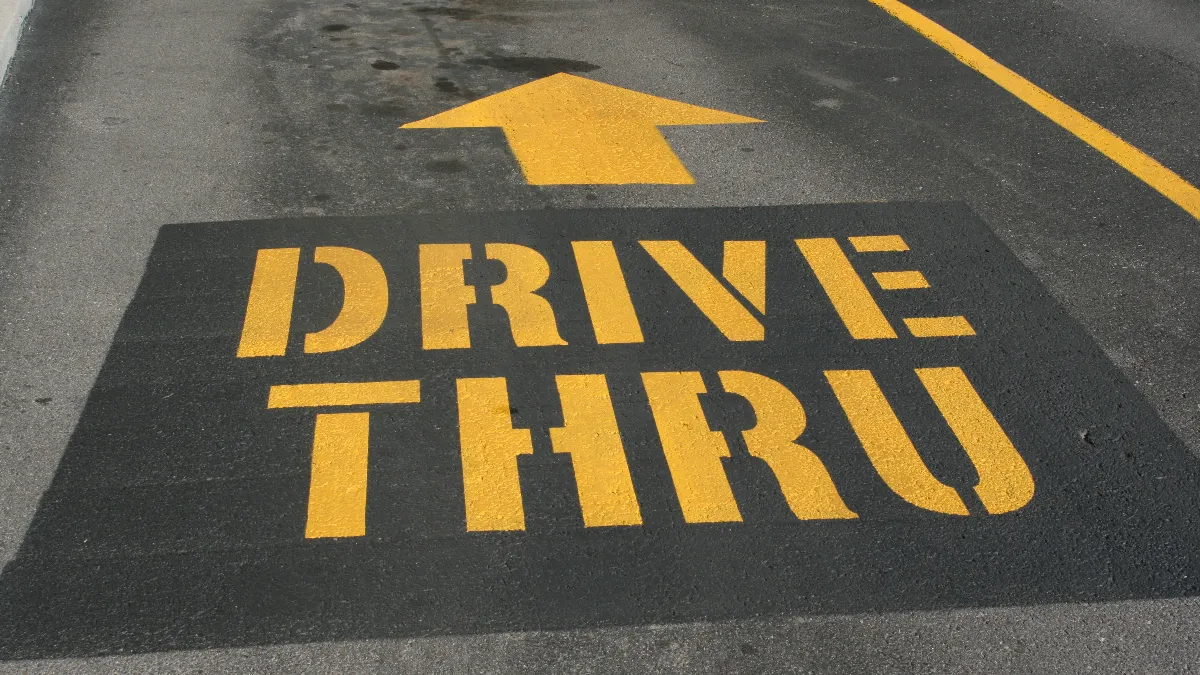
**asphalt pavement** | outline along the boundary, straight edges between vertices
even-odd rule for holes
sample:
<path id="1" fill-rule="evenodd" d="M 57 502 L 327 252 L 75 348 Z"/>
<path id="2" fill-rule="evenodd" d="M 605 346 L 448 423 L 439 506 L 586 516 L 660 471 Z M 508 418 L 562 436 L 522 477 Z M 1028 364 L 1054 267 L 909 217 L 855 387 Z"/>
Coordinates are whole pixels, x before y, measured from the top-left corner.
<path id="1" fill-rule="evenodd" d="M 1152 437 L 1178 476 L 1191 476 L 1200 455 L 1200 257 L 1197 220 L 1157 191 L 867 0 L 760 3 L 494 0 L 468 2 L 37 0 L 0 94 L 0 560 L 15 564 L 61 548 L 55 517 L 103 524 L 109 516 L 87 480 L 112 468 L 88 459 L 72 436 L 83 417 L 128 430 L 141 421 L 84 412 L 94 385 L 143 378 L 148 392 L 171 371 L 120 370 L 141 356 L 129 343 L 131 319 L 162 275 L 192 269 L 180 249 L 153 249 L 162 225 L 272 219 L 304 219 L 295 245 L 257 232 L 254 247 L 351 245 L 321 238 L 324 222 L 356 236 L 402 213 L 395 248 L 454 231 L 454 213 L 537 211 L 540 225 L 512 226 L 537 247 L 547 230 L 578 228 L 588 239 L 661 237 L 660 207 L 702 208 L 680 240 L 771 239 L 768 221 L 709 220 L 716 207 L 798 206 L 868 204 L 854 213 L 888 214 L 889 204 L 934 202 L 927 224 L 907 210 L 913 240 L 967 249 L 924 230 L 964 212 L 998 256 L 979 264 L 1039 304 L 995 323 L 1033 345 L 1043 324 L 1069 339 L 1007 355 L 1031 375 L 1072 363 L 1071 385 L 1039 400 L 1047 426 L 1078 403 L 1074 392 L 1117 399 L 1130 420 L 1113 442 Z M 878 584 L 916 589 L 875 604 L 856 589 L 827 586 L 828 602 L 747 605 L 744 611 L 699 602 L 690 611 L 566 615 L 544 623 L 518 601 L 486 605 L 500 620 L 472 624 L 470 594 L 447 591 L 459 614 L 414 628 L 324 630 L 314 618 L 251 617 L 245 635 L 189 632 L 201 614 L 160 615 L 154 640 L 120 633 L 92 643 L 74 634 L 70 596 L 55 597 L 65 628 L 0 665 L 4 672 L 446 672 L 1185 673 L 1200 669 L 1200 604 L 1180 571 L 1114 587 L 1081 562 L 1079 578 L 1028 565 L 1001 590 L 954 593 L 955 570 L 915 585 L 902 563 Z M 915 0 L 908 4 L 1191 181 L 1199 180 L 1200 8 L 1184 0 Z M 560 72 L 763 122 L 660 128 L 695 183 L 532 185 L 498 128 L 399 128 L 404 125 Z M 1183 551 L 1179 570 L 1197 567 L 1186 512 L 1163 540 Z M 1111 546 L 1120 550 L 1139 518 L 1172 520 L 1161 511 L 1138 511 L 1137 498 Z M 1066 505 L 1101 503 L 1106 487 L 1084 481 Z M 140 532 L 95 558 L 118 558 L 159 534 Z M 241 234 L 205 235 L 196 254 L 236 246 Z M 19 594 L 29 575 L 5 572 L 0 593 Z M 1107 442 L 1091 428 L 1063 426 L 1084 445 Z M 464 216 L 464 232 L 489 232 L 475 243 L 499 241 L 486 224 Z M 1153 505 L 1191 505 L 1195 496 L 1164 491 Z M 1073 600 L 1051 591 L 1074 580 L 1081 590 Z M 245 286 L 253 257 L 227 277 Z M 778 364 L 826 349 L 764 356 Z M 1083 544 L 1059 543 L 1064 556 L 1081 560 Z M 835 214 L 821 237 L 845 237 Z M 156 600 L 136 596 L 130 606 L 154 608 Z M 626 269 L 635 297 L 643 277 Z M 382 217 L 365 221 L 323 220 L 342 216 Z M 558 425 L 554 412 L 531 427 Z M 970 267 L 946 279 L 975 279 Z M 389 246 L 377 232 L 360 240 Z M 613 384 L 618 414 L 627 402 Z"/>

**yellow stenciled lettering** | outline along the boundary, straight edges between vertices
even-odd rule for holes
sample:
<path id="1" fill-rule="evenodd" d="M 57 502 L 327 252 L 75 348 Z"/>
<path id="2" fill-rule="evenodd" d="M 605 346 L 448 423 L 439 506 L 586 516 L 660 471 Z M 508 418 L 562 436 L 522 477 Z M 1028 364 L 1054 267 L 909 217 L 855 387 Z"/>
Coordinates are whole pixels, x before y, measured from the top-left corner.
<path id="1" fill-rule="evenodd" d="M 749 454 L 764 460 L 776 476 L 784 496 L 797 519 L 852 519 L 858 516 L 846 506 L 822 461 L 808 448 L 796 442 L 806 428 L 806 413 L 792 392 L 777 381 L 755 373 L 742 371 L 720 371 L 719 376 L 725 391 L 743 397 L 751 404 L 757 419 L 756 427 L 742 432 Z"/>
<path id="2" fill-rule="evenodd" d="M 605 376 L 601 375 L 558 375 L 556 381 L 562 407 L 564 427 L 549 429 L 555 453 L 570 453 L 584 522 L 587 527 L 642 524 L 641 516 Z"/>
<path id="3" fill-rule="evenodd" d="M 300 248 L 279 248 L 258 250 L 241 336 L 236 357 L 281 356 L 285 354 L 289 335 L 300 254 Z"/>
<path id="4" fill-rule="evenodd" d="M 975 336 L 975 330 L 964 316 L 938 316 L 903 318 L 904 323 L 914 337 L 921 338 Z M 841 276 L 843 285 L 848 284 L 852 291 L 841 290 L 841 302 L 851 311 L 855 306 L 866 307 L 867 302 L 874 303 L 864 284 L 860 290 L 845 276 L 847 272 L 857 278 L 848 260 L 843 263 L 835 258 L 845 258 L 835 241 L 830 240 L 804 240 L 807 241 L 825 241 L 828 250 L 823 254 L 835 262 L 826 261 L 825 265 L 834 271 L 826 270 L 825 275 Z M 931 286 L 921 271 L 909 270 L 874 272 L 873 276 L 881 289 L 888 291 L 926 289 Z M 911 250 L 900 235 L 870 235 L 849 237 L 850 244 L 858 253 L 905 252 Z M 839 313 L 846 322 L 847 316 L 839 307 Z M 837 306 L 838 301 L 831 292 L 830 297 Z M 870 316 L 872 312 L 868 311 L 859 320 Z M 842 267 L 842 273 L 835 273 L 838 267 Z M 894 333 L 884 337 L 895 337 Z M 815 257 L 820 258 L 822 254 L 818 253 Z M 831 290 L 826 286 L 827 294 Z M 809 258 L 811 265 L 814 258 Z"/>
<path id="5" fill-rule="evenodd" d="M 835 239 L 831 238 L 814 238 L 810 239 L 797 239 L 796 243 L 843 323 L 854 339 L 873 339 L 896 338 L 896 333 Z"/>
<path id="6" fill-rule="evenodd" d="M 722 458 L 729 457 L 730 452 L 723 435 L 710 429 L 698 398 L 707 391 L 699 372 L 656 372 L 642 374 L 643 383 L 686 523 L 740 522 L 742 518 L 722 463 Z"/>
<path id="7" fill-rule="evenodd" d="M 979 476 L 975 491 L 989 513 L 996 514 L 1014 511 L 1021 508 L 1031 501 L 1034 494 L 1034 481 L 1028 466 L 960 368 L 958 367 L 915 369 L 919 378 L 974 465 Z"/>
<path id="8" fill-rule="evenodd" d="M 331 352 L 344 349 L 360 344 L 376 332 L 384 321 L 388 307 L 388 285 L 386 276 L 377 259 L 362 251 L 343 247 L 318 247 L 315 252 L 314 261 L 332 266 L 342 277 L 344 291 L 342 308 L 332 324 L 323 330 L 305 335 L 304 352 L 309 353 Z"/>
<path id="9" fill-rule="evenodd" d="M 705 316 L 731 341 L 760 341 L 764 339 L 765 331 L 763 324 L 725 288 L 699 260 L 678 241 L 641 241 L 640 244 Z M 757 296 L 758 270 L 750 266 L 756 263 L 755 251 L 748 247 L 734 247 L 732 255 L 727 249 L 725 261 L 737 281 Z M 765 289 L 761 299 L 765 308 Z M 762 260 L 765 270 L 765 255 Z"/>
<path id="10" fill-rule="evenodd" d="M 849 242 L 856 252 L 862 253 L 871 252 L 903 252 L 911 250 L 900 235 L 867 235 L 865 236 L 849 236 Z"/>
<path id="11" fill-rule="evenodd" d="M 533 454 L 532 438 L 529 429 L 513 429 L 505 378 L 458 379 L 459 419 L 467 531 L 525 530 L 524 507 L 517 461 L 518 456 Z M 639 525 L 641 517 L 605 377 L 601 375 L 563 375 L 556 378 L 565 426 L 549 429 L 554 452 L 570 454 L 585 527 Z"/>
<path id="12" fill-rule="evenodd" d="M 957 337 L 972 336 L 976 334 L 974 329 L 964 316 L 944 316 L 938 317 L 904 318 L 904 322 L 914 336 L 919 338 L 934 337 Z"/>
<path id="13" fill-rule="evenodd" d="M 315 538 L 364 536 L 366 531 L 367 474 L 369 447 L 369 412 L 351 413 L 326 413 L 316 415 L 305 538 Z"/>
<path id="14" fill-rule="evenodd" d="M 968 515 L 967 507 L 955 490 L 937 480 L 923 461 L 871 373 L 865 370 L 825 371 L 826 377 L 874 467 L 886 484 L 908 502 L 925 509 L 955 515 Z M 917 369 L 917 375 L 970 458 L 979 476 L 975 491 L 990 514 L 1006 513 L 1021 508 L 1033 498 L 1034 482 L 1028 467 L 961 370 L 954 368 Z"/>
<path id="15" fill-rule="evenodd" d="M 419 402 L 420 396 L 419 380 L 401 381 L 359 382 L 351 383 L 323 383 L 288 385 L 276 385 L 271 388 L 268 400 L 268 409 L 368 405 L 410 403 Z"/>
<path id="16" fill-rule="evenodd" d="M 724 241 L 722 276 L 761 313 L 766 313 L 766 241 Z"/>
<path id="17" fill-rule="evenodd" d="M 332 352 L 355 346 L 373 335 L 383 323 L 388 307 L 388 289 L 386 275 L 378 262 L 366 252 L 344 247 L 317 247 L 313 261 L 331 265 L 342 276 L 344 293 L 341 309 L 332 324 L 325 329 L 305 335 L 304 349 L 306 353 Z M 237 357 L 280 356 L 285 354 L 290 329 L 299 264 L 300 248 L 266 249 L 259 250 Z"/>
<path id="18" fill-rule="evenodd" d="M 464 261 L 471 258 L 470 244 L 424 244 L 419 247 L 421 287 L 422 343 L 424 349 L 458 349 L 471 347 L 467 307 L 477 301 L 475 288 L 464 282 Z M 533 249 L 515 244 L 486 244 L 485 255 L 504 264 L 507 275 L 505 281 L 491 288 L 492 302 L 503 307 L 507 313 L 514 341 L 518 347 L 533 346 L 567 345 L 559 334 L 553 311 L 548 301 L 536 293 L 549 279 L 550 269 L 544 257 Z"/>
<path id="19" fill-rule="evenodd" d="M 315 423 L 305 538 L 315 538 L 364 536 L 365 532 L 370 414 L 366 412 L 318 413 Z M 410 403 L 420 403 L 420 382 L 402 381 L 276 385 L 269 392 L 268 409 L 276 409 Z"/>
<path id="20" fill-rule="evenodd" d="M 885 271 L 872 274 L 882 290 L 905 290 L 929 288 L 929 283 L 920 271 Z"/>
<path id="21" fill-rule="evenodd" d="M 514 429 L 512 425 L 506 379 L 498 378 L 466 378 L 457 380 L 458 412 L 467 531 L 525 530 L 525 519 L 517 461 L 518 455 L 533 454 L 531 434 L 528 429 Z"/>
<path id="22" fill-rule="evenodd" d="M 967 507 L 954 489 L 938 481 L 928 469 L 870 371 L 864 370 L 825 370 L 825 376 L 875 469 L 886 484 L 898 495 L 913 505 L 929 510 L 953 515 L 968 515 Z"/>
<path id="23" fill-rule="evenodd" d="M 567 345 L 559 334 L 553 310 L 549 302 L 536 293 L 550 278 L 550 267 L 543 256 L 531 248 L 514 244 L 490 243 L 485 245 L 485 254 L 490 259 L 497 260 L 504 264 L 507 274 L 505 281 L 491 288 L 492 301 L 506 310 L 515 344 L 519 347 L 534 346 Z"/>
<path id="24" fill-rule="evenodd" d="M 642 343 L 644 338 L 612 241 L 579 241 L 572 244 L 585 298 L 598 344 Z"/>
<path id="25" fill-rule="evenodd" d="M 470 244 L 421 244 L 419 248 L 420 285 L 422 332 L 422 345 L 425 350 L 470 348 L 470 340 L 467 307 L 477 301 L 474 287 L 465 284 L 463 261 L 471 258 Z"/>

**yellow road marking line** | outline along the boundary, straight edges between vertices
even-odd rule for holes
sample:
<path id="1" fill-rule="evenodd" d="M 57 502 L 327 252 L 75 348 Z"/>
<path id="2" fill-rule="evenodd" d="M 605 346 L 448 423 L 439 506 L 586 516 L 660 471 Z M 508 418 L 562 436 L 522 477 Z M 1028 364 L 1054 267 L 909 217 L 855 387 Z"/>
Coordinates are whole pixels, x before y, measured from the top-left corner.
<path id="1" fill-rule="evenodd" d="M 1200 190 L 1154 159 L 1039 87 L 1001 64 L 950 31 L 897 0 L 869 0 L 874 4 L 886 11 L 922 35 L 952 54 L 957 59 L 990 79 L 1136 176 L 1196 218 L 1200 218 Z"/>

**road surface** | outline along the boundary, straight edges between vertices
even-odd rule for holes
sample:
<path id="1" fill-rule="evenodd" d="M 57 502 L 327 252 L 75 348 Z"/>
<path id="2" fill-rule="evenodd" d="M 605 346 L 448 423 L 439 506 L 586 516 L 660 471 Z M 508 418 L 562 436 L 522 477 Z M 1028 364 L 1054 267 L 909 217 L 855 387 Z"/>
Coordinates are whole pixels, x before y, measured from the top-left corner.
<path id="1" fill-rule="evenodd" d="M 1163 461 L 1175 477 L 1195 475 L 1200 447 L 1200 231 L 1194 216 L 1102 153 L 868 0 L 691 3 L 669 0 L 257 1 L 37 0 L 0 95 L 0 559 L 11 566 L 0 582 L 4 601 L 37 606 L 45 580 L 11 570 L 70 548 L 56 522 L 77 518 L 98 532 L 127 523 L 107 509 L 100 474 L 115 472 L 72 439 L 98 378 L 155 379 L 119 334 L 163 225 L 269 219 L 307 219 L 295 242 L 253 243 L 252 247 L 389 246 L 381 228 L 404 226 L 396 238 L 413 244 L 461 225 L 475 243 L 502 241 L 505 229 L 456 214 L 509 211 L 598 240 L 630 223 L 629 240 L 664 237 L 657 207 L 696 207 L 691 242 L 750 239 L 773 230 L 752 214 L 727 236 L 710 216 L 719 207 L 872 204 L 883 223 L 903 203 L 958 203 L 970 208 L 905 216 L 933 247 L 955 218 L 978 225 L 978 235 L 945 234 L 995 250 L 994 279 L 1030 290 L 996 326 L 1029 326 L 1029 342 L 1062 358 L 1009 356 L 1017 369 L 1077 359 L 1100 379 L 1077 379 L 1033 402 L 1029 425 L 1057 423 L 1055 406 L 1098 382 L 1133 412 L 1118 432 L 1069 427 L 1083 445 L 1126 444 Z M 821 589 L 828 601 L 716 610 L 700 601 L 691 612 L 576 613 L 544 624 L 517 598 L 488 601 L 498 620 L 473 624 L 470 592 L 433 593 L 431 602 L 461 603 L 414 628 L 380 619 L 346 631 L 251 594 L 237 629 L 200 614 L 159 615 L 152 640 L 140 619 L 96 630 L 91 596 L 56 595 L 57 631 L 6 627 L 11 645 L 3 672 L 766 672 L 831 673 L 1193 672 L 1200 663 L 1200 607 L 1184 571 L 1198 568 L 1186 479 L 1152 500 L 1111 507 L 1137 522 L 1174 522 L 1157 541 L 1176 562 L 1124 584 L 1125 569 L 1077 568 L 1097 576 L 1060 580 L 1054 567 L 1028 567 L 1001 589 L 955 593 L 955 558 L 935 559 L 921 584 L 902 560 L 876 585 L 909 589 L 877 603 L 838 583 Z M 1183 0 L 978 0 L 970 3 L 914 0 L 910 6 L 1169 168 L 1185 182 L 1199 180 L 1200 8 Z M 499 128 L 399 128 L 559 72 L 763 122 L 658 127 L 693 183 L 536 184 Z M 1037 498 L 1074 487 L 1062 504 L 1103 504 L 1104 483 L 1041 482 Z M 355 222 L 343 242 L 323 230 L 331 217 L 437 213 L 437 230 L 416 215 Z M 131 545 L 160 535 L 139 530 L 88 559 L 100 566 L 135 555 Z M 146 617 L 170 599 L 129 596 L 117 586 L 102 596 Z M 204 251 L 239 245 L 240 230 L 205 230 Z M 186 285 L 189 266 L 167 257 L 150 271 Z M 132 415 L 103 420 L 119 433 L 164 422 Z M 887 570 L 883 545 L 855 548 L 870 569 Z M 1041 311 L 1064 331 L 1048 346 L 1038 341 Z M 1045 544 L 1070 560 L 1083 559 L 1084 543 Z M 1103 546 L 1138 548 L 1129 525 Z M 122 578 L 79 572 L 77 589 Z M 471 354 L 481 376 L 503 353 Z M 249 272 L 231 263 L 229 278 L 246 287 Z M 557 426 L 556 413 L 516 427 Z M 1051 517 L 1018 537 L 1046 536 Z M 731 588 L 751 587 L 756 573 L 747 571 Z M 41 502 L 47 527 L 30 532 Z M 601 209 L 598 221 L 569 209 Z M 170 475 L 149 483 L 174 491 Z M 803 358 L 784 349 L 773 363 Z M 205 547 L 180 543 L 180 556 Z M 361 368 L 357 380 L 385 377 Z M 995 551 L 1030 544 L 1020 537 Z"/>

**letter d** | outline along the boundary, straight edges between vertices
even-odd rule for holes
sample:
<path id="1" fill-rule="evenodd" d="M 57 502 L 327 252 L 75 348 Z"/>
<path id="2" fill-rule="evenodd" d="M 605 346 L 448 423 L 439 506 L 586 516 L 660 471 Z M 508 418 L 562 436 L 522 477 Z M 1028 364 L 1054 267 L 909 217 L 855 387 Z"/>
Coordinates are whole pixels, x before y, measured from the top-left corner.
<path id="1" fill-rule="evenodd" d="M 333 322 L 323 330 L 306 334 L 304 348 L 305 353 L 331 352 L 355 346 L 373 335 L 382 324 L 388 309 L 388 289 L 386 275 L 377 260 L 365 252 L 346 247 L 316 247 L 314 262 L 331 265 L 342 277 L 344 292 L 341 310 Z M 239 357 L 284 356 L 288 342 L 300 256 L 300 248 L 259 249 L 237 355 Z"/>

